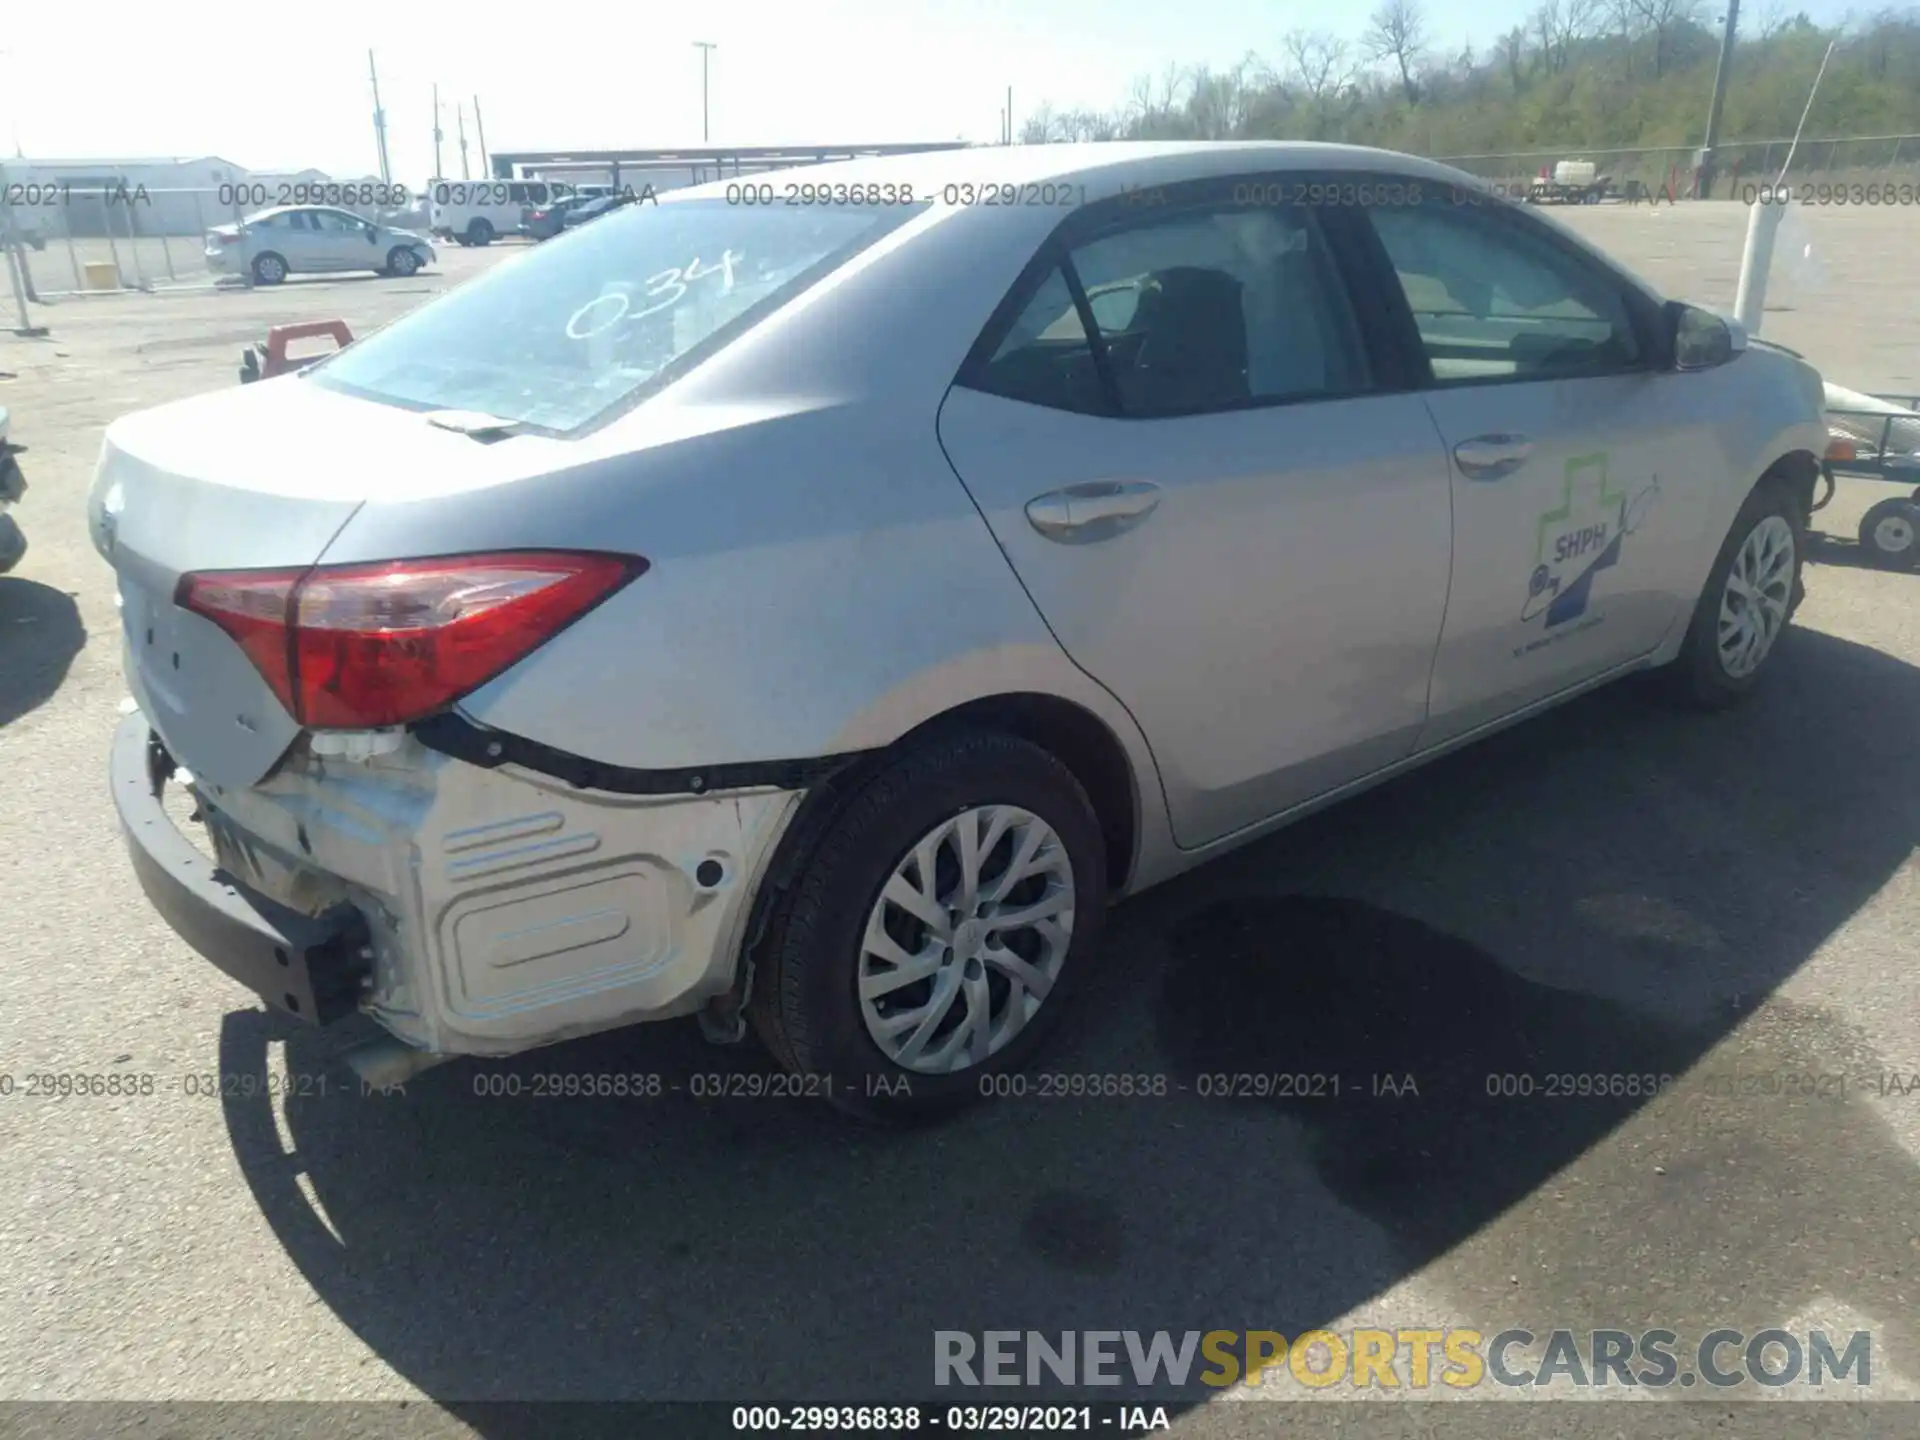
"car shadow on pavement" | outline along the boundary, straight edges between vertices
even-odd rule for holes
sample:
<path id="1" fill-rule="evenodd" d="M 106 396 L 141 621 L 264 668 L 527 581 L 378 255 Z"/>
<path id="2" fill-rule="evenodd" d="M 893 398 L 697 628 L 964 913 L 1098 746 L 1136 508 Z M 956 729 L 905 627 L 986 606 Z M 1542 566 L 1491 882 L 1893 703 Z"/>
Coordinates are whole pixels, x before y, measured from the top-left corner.
<path id="1" fill-rule="evenodd" d="M 1856 539 L 1816 533 L 1808 549 L 1806 558 L 1809 563 L 1832 567 L 1864 570 L 1890 574 L 1915 574 L 1914 570 L 1901 570 L 1879 563 Z"/>
<path id="2" fill-rule="evenodd" d="M 771 1070 L 756 1050 L 711 1050 L 683 1023 L 593 1038 L 500 1064 L 450 1063 L 392 1096 L 363 1095 L 336 1060 L 338 1039 L 253 1010 L 228 1016 L 220 1043 L 223 1072 L 258 1074 L 281 1039 L 289 1072 L 323 1080 L 285 1099 L 286 1151 L 266 1099 L 229 1097 L 231 1142 L 265 1216 L 319 1298 L 404 1377 L 493 1437 L 540 1434 L 539 1416 L 461 1402 L 544 1399 L 999 1400 L 1024 1392 L 935 1390 L 936 1330 L 1269 1329 L 1296 1337 L 1411 1279 L 1416 1325 L 1667 1328 L 1695 1340 L 1715 1326 L 1871 1325 L 1879 1355 L 1913 1355 L 1920 1221 L 1910 1204 L 1915 1169 L 1884 1120 L 1877 1096 L 1777 1078 L 1903 1071 L 1819 1005 L 1817 984 L 1768 998 L 1869 901 L 1920 840 L 1920 773 L 1892 716 L 1920 713 L 1920 671 L 1848 641 L 1793 631 L 1772 684 L 1743 709 L 1702 718 L 1650 704 L 1645 685 L 1616 686 L 1189 874 L 1116 909 L 1093 984 L 1020 1096 L 923 1132 L 861 1130 L 805 1100 L 694 1100 L 695 1076 Z M 656 1099 L 534 1099 L 538 1075 L 661 1076 Z M 1680 1077 L 1658 1094 L 1552 1095 L 1560 1076 Z M 1191 1380 L 1171 1401 L 1196 1404 L 1219 1392 Z M 1132 1384 L 1073 1398 L 1127 1398 Z M 490 1096 L 506 1076 L 529 1094 Z"/>
<path id="3" fill-rule="evenodd" d="M 18 576 L 0 576 L 0 726 L 5 726 L 52 698 L 88 637 L 73 597 L 61 591 Z"/>

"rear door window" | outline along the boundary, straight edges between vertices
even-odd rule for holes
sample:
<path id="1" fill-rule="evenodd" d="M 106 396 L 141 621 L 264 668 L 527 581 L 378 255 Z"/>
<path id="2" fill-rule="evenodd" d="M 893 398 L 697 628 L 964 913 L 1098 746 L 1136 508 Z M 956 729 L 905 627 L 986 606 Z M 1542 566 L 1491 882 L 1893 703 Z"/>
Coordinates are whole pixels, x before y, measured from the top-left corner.
<path id="1" fill-rule="evenodd" d="M 1108 413 L 1111 408 L 1091 343 L 1063 271 L 1056 266 L 1043 280 L 989 359 L 972 379 L 973 388 L 1010 399 L 1086 414 Z"/>
<path id="2" fill-rule="evenodd" d="M 1053 408 L 1148 418 L 1215 412 L 1256 405 L 1363 393 L 1373 385 L 1362 336 L 1318 221 L 1308 208 L 1293 206 L 1205 205 L 1117 224 L 1082 241 L 1044 278 L 989 357 L 962 379 L 975 389 Z M 1076 280 L 1086 300 L 1084 317 L 1072 291 Z"/>
<path id="3" fill-rule="evenodd" d="M 1086 291 L 1125 411 L 1147 417 L 1213 411 L 1251 404 L 1352 394 L 1367 388 L 1369 377 L 1359 333 L 1315 218 L 1303 207 L 1202 209 L 1120 229 L 1076 247 L 1070 258 Z"/>
<path id="4" fill-rule="evenodd" d="M 926 207 L 862 206 L 753 209 L 714 199 L 628 205 L 552 245 L 539 246 L 411 312 L 307 372 L 312 382 L 408 409 L 467 409 L 561 435 L 583 428 L 677 375 Z"/>

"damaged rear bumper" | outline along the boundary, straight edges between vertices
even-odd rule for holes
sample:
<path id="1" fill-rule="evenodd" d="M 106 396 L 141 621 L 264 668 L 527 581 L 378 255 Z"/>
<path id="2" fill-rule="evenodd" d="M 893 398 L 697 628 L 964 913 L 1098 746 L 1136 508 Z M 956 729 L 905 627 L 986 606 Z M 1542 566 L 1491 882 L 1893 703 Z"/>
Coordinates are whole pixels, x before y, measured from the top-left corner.
<path id="1" fill-rule="evenodd" d="M 357 1007 L 415 1049 L 444 1054 L 502 1055 L 617 1026 L 692 1013 L 732 990 L 752 899 L 801 793 L 767 786 L 718 793 L 633 796 L 586 789 L 507 763 L 488 769 L 431 749 L 409 734 L 387 753 L 355 759 L 315 755 L 302 740 L 267 779 L 238 791 L 198 778 L 195 790 L 220 866 L 207 862 L 160 808 L 155 772 L 173 767 L 142 714 L 122 725 L 113 756 L 114 785 L 137 871 L 156 907 L 194 948 L 275 1005 L 320 1019 Z M 275 980 L 303 973 L 313 991 L 272 992 Z M 352 978 L 351 994 L 339 988 L 341 955 Z"/>
<path id="2" fill-rule="evenodd" d="M 309 1022 L 326 1024 L 354 1011 L 367 967 L 366 928 L 357 912 L 343 905 L 318 918 L 299 913 L 239 884 L 197 850 L 177 828 L 162 804 L 162 790 L 175 771 L 174 763 L 139 713 L 122 722 L 115 736 L 110 765 L 111 784 L 136 876 L 150 901 L 171 927 L 207 960 L 278 1009 Z"/>

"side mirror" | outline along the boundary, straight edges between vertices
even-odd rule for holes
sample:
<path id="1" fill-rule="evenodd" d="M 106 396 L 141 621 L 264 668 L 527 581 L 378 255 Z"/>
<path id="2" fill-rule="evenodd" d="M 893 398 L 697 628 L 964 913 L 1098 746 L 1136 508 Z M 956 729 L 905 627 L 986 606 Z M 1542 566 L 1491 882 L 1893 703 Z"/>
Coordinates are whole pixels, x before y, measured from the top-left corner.
<path id="1" fill-rule="evenodd" d="M 1674 369 L 1685 372 L 1709 369 L 1729 362 L 1747 346 L 1744 327 L 1706 310 L 1679 302 L 1670 302 L 1667 308 Z"/>

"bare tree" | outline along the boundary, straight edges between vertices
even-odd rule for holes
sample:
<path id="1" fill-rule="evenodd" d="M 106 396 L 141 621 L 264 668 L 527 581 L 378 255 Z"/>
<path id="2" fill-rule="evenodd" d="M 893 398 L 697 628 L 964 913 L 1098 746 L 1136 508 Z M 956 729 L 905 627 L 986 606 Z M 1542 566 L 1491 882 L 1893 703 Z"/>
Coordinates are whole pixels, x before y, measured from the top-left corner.
<path id="1" fill-rule="evenodd" d="M 1424 13 L 1418 0 L 1381 0 L 1379 7 L 1372 14 L 1362 42 L 1369 56 L 1376 61 L 1391 59 L 1397 68 L 1403 90 L 1409 103 L 1417 103 L 1419 97 L 1414 71 L 1425 48 L 1427 32 Z"/>
<path id="2" fill-rule="evenodd" d="M 1658 79 L 1664 75 L 1668 56 L 1675 34 L 1696 21 L 1699 0 L 1636 0 L 1636 7 L 1640 20 L 1654 40 L 1654 77 Z"/>
<path id="3" fill-rule="evenodd" d="M 1575 44 L 1591 35 L 1596 27 L 1600 12 L 1600 0 L 1545 0 L 1528 19 L 1538 42 L 1538 54 L 1542 67 L 1550 73 L 1563 73 L 1569 66 Z"/>
<path id="4" fill-rule="evenodd" d="M 1137 76 L 1130 86 L 1124 133 L 1133 138 L 1146 139 L 1187 138 L 1189 134 L 1186 104 L 1188 85 L 1187 73 L 1178 65 L 1170 62 L 1158 78 L 1146 75 Z"/>
<path id="5" fill-rule="evenodd" d="M 1526 55 L 1526 32 L 1521 26 L 1515 26 L 1501 36 L 1497 43 L 1497 51 L 1508 73 L 1513 94 L 1519 94 L 1524 85 L 1524 66 Z"/>
<path id="6" fill-rule="evenodd" d="M 1755 39 L 1764 43 L 1777 37 L 1788 26 L 1790 14 L 1783 0 L 1761 0 L 1755 11 Z"/>
<path id="7" fill-rule="evenodd" d="M 1568 44 L 1585 39 L 1597 33 L 1605 20 L 1605 0 L 1564 0 L 1562 38 Z"/>
<path id="8" fill-rule="evenodd" d="M 1346 41 L 1328 32 L 1295 29 L 1283 37 L 1283 47 L 1289 63 L 1291 73 L 1311 100 L 1317 103 L 1343 87 L 1350 75 L 1349 47 Z"/>
<path id="9" fill-rule="evenodd" d="M 1229 70 L 1215 71 L 1203 65 L 1191 77 L 1187 106 L 1193 130 L 1198 138 L 1213 140 L 1235 138 L 1244 134 L 1252 93 L 1251 81 L 1258 63 L 1249 55 Z"/>
<path id="10" fill-rule="evenodd" d="M 1611 32 L 1617 36 L 1623 61 L 1624 77 L 1630 82 L 1633 77 L 1634 44 L 1640 24 L 1639 0 L 1602 0 L 1606 20 Z"/>
<path id="11" fill-rule="evenodd" d="M 1529 17 L 1529 24 L 1533 31 L 1536 44 L 1535 54 L 1540 68 L 1548 74 L 1556 73 L 1564 67 L 1564 56 L 1559 53 L 1557 48 L 1562 19 L 1560 0 L 1545 0 Z"/>
<path id="12" fill-rule="evenodd" d="M 1143 74 L 1136 76 L 1130 84 L 1125 110 L 1130 123 L 1136 126 L 1148 120 L 1154 114 L 1154 87 L 1152 77 Z"/>
<path id="13" fill-rule="evenodd" d="M 1022 144 L 1047 144 L 1058 138 L 1056 117 L 1050 103 L 1042 102 L 1022 120 L 1018 135 L 1018 142 Z"/>
<path id="14" fill-rule="evenodd" d="M 1076 142 L 1105 142 L 1117 139 L 1121 128 L 1120 120 L 1113 115 L 1088 109 L 1075 109 L 1061 113 L 1055 120 L 1054 127 L 1057 138 Z"/>

